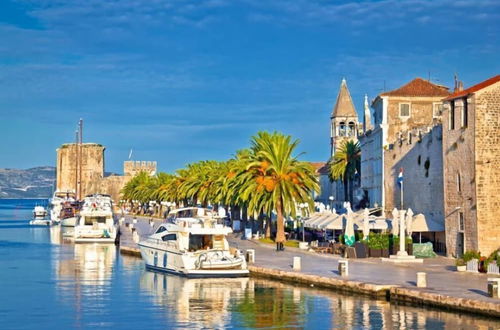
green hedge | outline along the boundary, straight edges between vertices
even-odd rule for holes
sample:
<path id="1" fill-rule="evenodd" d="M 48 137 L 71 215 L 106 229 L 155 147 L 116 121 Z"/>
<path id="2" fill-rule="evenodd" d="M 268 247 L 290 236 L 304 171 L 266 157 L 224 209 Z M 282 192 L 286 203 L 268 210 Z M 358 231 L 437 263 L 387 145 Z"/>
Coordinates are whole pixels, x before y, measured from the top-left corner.
<path id="1" fill-rule="evenodd" d="M 374 233 L 370 233 L 368 237 L 368 241 L 367 243 L 369 248 L 374 249 L 389 249 L 390 243 L 390 239 L 389 234 L 381 233 L 382 234 Z"/>

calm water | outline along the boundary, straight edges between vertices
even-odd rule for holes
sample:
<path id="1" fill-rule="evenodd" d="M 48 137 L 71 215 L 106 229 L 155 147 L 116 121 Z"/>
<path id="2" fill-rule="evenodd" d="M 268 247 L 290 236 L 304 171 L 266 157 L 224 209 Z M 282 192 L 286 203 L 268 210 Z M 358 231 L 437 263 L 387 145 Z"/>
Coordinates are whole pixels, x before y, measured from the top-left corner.
<path id="1" fill-rule="evenodd" d="M 389 303 L 306 288 L 301 288 L 270 281 L 247 279 L 214 280 L 208 279 L 188 279 L 146 271 L 141 260 L 137 258 L 121 256 L 113 245 L 80 244 L 76 245 L 63 241 L 59 227 L 31 227 L 28 223 L 33 205 L 41 202 L 34 200 L 0 200 L 0 329 L 29 328 L 45 329 L 88 328 L 92 327 L 140 329 L 171 328 L 247 328 L 258 327 L 322 329 L 326 328 L 449 329 L 500 329 L 500 323 L 495 320 L 424 309 L 390 305 Z"/>

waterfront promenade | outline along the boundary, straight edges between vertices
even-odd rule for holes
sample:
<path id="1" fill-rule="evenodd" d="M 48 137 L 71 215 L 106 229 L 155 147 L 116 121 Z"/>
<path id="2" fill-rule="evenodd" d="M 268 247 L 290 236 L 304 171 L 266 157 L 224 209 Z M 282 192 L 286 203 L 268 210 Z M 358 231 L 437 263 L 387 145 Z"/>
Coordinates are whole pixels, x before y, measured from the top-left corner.
<path id="1" fill-rule="evenodd" d="M 366 284 L 373 284 L 369 290 L 379 290 L 383 293 L 392 289 L 391 295 L 401 294 L 401 298 L 415 296 L 412 301 L 452 308 L 474 311 L 486 308 L 485 314 L 500 316 L 500 300 L 491 298 L 487 295 L 487 278 L 493 276 L 485 274 L 461 272 L 455 271 L 454 260 L 442 257 L 427 259 L 421 264 L 396 264 L 382 263 L 380 259 L 369 258 L 365 259 L 349 259 L 349 276 L 340 276 L 337 271 L 338 267 L 339 256 L 305 251 L 294 248 L 287 247 L 285 251 L 276 251 L 274 245 L 242 239 L 240 234 L 233 234 L 228 238 L 230 245 L 244 251 L 248 249 L 255 249 L 255 262 L 250 268 L 251 272 L 258 275 L 311 284 L 319 280 L 318 285 L 323 280 L 331 280 L 332 285 L 321 285 L 336 287 L 343 285 L 362 288 Z M 134 226 L 141 238 L 149 235 L 160 221 L 155 219 L 155 224 L 152 228 L 145 218 L 139 218 Z M 131 248 L 132 254 L 136 247 L 130 230 L 122 224 L 121 248 Z M 416 276 L 416 272 L 427 272 L 427 288 L 416 288 Z M 292 261 L 295 256 L 301 257 L 301 271 L 292 271 Z M 127 217 L 126 222 L 132 222 L 131 218 Z M 354 289 L 350 291 L 365 291 Z M 302 274 L 307 276 L 301 278 Z"/>

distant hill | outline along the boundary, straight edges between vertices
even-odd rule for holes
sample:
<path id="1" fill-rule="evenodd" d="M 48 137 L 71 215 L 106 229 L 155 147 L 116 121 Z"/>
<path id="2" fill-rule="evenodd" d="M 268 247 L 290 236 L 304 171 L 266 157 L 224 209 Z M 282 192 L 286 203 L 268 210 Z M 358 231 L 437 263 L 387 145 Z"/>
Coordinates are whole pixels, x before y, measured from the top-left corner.
<path id="1" fill-rule="evenodd" d="M 0 198 L 48 198 L 52 195 L 56 177 L 56 167 L 46 166 L 23 170 L 17 169 L 4 169 L 0 168 Z"/>

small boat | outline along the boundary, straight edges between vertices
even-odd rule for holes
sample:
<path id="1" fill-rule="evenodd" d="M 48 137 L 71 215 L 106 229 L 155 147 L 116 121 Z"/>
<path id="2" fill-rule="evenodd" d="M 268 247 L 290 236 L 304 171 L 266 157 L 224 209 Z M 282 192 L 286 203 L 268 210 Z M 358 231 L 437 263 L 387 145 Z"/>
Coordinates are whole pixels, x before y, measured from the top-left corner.
<path id="1" fill-rule="evenodd" d="M 59 223 L 61 219 L 61 212 L 63 207 L 65 203 L 70 202 L 75 202 L 75 193 L 72 191 L 55 191 L 52 198 L 49 200 L 50 208 L 50 219 L 55 223 Z"/>
<path id="2" fill-rule="evenodd" d="M 42 206 L 36 206 L 33 210 L 33 220 L 29 221 L 31 225 L 51 225 L 52 223 L 50 219 L 46 219 L 46 217 L 48 213 L 46 209 Z"/>
<path id="3" fill-rule="evenodd" d="M 62 204 L 59 217 L 61 224 L 61 226 L 66 227 L 75 227 L 78 217 L 78 212 L 80 208 L 80 203 L 76 201 L 67 201 Z"/>
<path id="4" fill-rule="evenodd" d="M 112 202 L 109 195 L 96 195 L 86 196 L 74 229 L 74 237 L 75 243 L 89 242 L 110 243 L 114 243 L 116 239 L 118 228 L 115 221 L 112 209 Z"/>
<path id="5" fill-rule="evenodd" d="M 226 236 L 232 232 L 231 228 L 225 225 L 208 209 L 193 207 L 175 210 L 170 213 L 166 223 L 162 223 L 150 237 L 138 243 L 142 257 L 148 269 L 173 273 L 188 277 L 244 277 L 249 275 L 246 262 L 239 250 L 229 248 Z"/>

